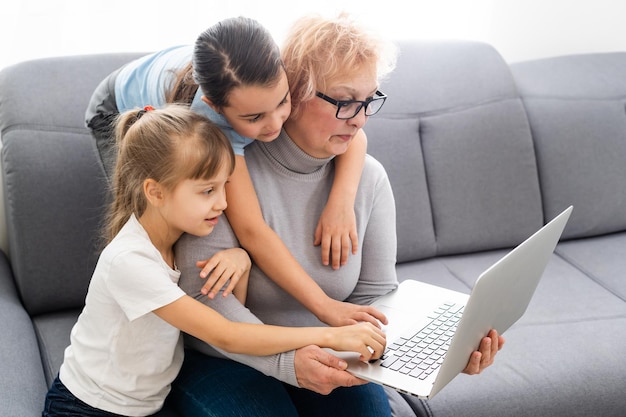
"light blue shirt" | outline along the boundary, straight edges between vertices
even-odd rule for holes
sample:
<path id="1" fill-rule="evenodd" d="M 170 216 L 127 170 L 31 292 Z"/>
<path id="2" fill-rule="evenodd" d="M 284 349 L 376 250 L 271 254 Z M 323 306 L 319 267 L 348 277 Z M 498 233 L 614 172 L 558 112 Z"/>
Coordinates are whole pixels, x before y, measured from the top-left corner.
<path id="1" fill-rule="evenodd" d="M 172 47 L 140 58 L 129 63 L 122 68 L 116 77 L 115 90 L 117 108 L 121 112 L 150 105 L 156 108 L 165 107 L 165 92 L 174 80 L 177 71 L 183 68 L 192 60 L 193 46 L 188 45 Z M 203 93 L 199 87 L 190 107 L 192 110 L 207 117 L 221 128 L 230 141 L 236 155 L 243 155 L 245 146 L 251 143 L 253 139 L 242 136 L 235 131 L 224 117 L 201 100 Z"/>

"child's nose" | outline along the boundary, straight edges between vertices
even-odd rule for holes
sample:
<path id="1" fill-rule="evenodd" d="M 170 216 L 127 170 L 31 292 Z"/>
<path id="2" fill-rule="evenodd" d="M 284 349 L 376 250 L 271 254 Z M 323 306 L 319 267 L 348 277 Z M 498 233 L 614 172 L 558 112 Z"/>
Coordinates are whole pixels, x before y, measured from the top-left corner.
<path id="1" fill-rule="evenodd" d="M 279 130 L 281 129 L 283 124 L 286 119 L 287 118 L 282 115 L 283 114 L 275 113 L 271 119 L 270 124 L 270 130 L 273 131 Z"/>
<path id="2" fill-rule="evenodd" d="M 215 210 L 219 210 L 224 211 L 227 207 L 227 202 L 225 189 L 224 191 L 220 193 L 220 198 L 219 198 L 215 201 L 214 208 Z"/>

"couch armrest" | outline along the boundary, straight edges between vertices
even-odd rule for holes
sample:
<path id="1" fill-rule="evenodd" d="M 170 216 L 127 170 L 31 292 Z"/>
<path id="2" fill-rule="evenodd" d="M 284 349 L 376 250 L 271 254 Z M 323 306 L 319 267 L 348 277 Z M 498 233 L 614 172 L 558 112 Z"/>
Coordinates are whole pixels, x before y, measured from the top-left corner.
<path id="1" fill-rule="evenodd" d="M 2 407 L 1 414 L 5 416 L 18 417 L 39 417 L 43 408 L 43 404 L 47 388 L 42 367 L 38 344 L 31 319 L 23 307 L 20 300 L 14 284 L 13 276 L 9 262 L 4 252 L 0 251 L 0 359 L 0 403 Z"/>

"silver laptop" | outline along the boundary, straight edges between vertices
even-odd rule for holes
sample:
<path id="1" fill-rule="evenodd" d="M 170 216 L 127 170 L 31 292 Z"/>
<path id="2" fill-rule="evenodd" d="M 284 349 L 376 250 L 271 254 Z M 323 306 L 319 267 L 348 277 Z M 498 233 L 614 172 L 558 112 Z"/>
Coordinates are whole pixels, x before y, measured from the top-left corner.
<path id="1" fill-rule="evenodd" d="M 478 348 L 481 339 L 493 328 L 501 335 L 524 314 L 572 211 L 571 206 L 506 255 L 479 276 L 470 295 L 412 280 L 403 281 L 395 291 L 377 300 L 374 305 L 387 316 L 389 323 L 386 327 L 387 345 L 384 355 L 373 363 L 365 363 L 358 360 L 358 355 L 341 352 L 336 354 L 348 361 L 348 371 L 361 378 L 387 386 L 399 391 L 422 398 L 432 398 L 465 368 L 472 352 Z"/>

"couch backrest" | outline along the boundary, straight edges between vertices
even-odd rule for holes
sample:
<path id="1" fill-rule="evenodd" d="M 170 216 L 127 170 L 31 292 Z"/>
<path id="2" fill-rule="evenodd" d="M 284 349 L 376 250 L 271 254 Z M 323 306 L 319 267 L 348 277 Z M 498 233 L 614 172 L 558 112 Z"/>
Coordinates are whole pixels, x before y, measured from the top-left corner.
<path id="1" fill-rule="evenodd" d="M 476 42 L 401 42 L 398 67 L 380 87 L 390 97 L 380 113 L 370 119 L 365 127 L 369 141 L 369 152 L 386 165 L 397 203 L 398 260 L 402 262 L 435 256 L 510 247 L 519 243 L 566 206 L 576 206 L 563 237 L 588 236 L 625 230 L 626 170 L 626 54 L 600 54 L 596 56 L 554 58 L 508 66 L 491 46 Z M 111 54 L 44 59 L 22 63 L 0 71 L 0 136 L 2 140 L 2 170 L 11 262 L 22 299 L 31 315 L 81 306 L 98 253 L 97 236 L 107 197 L 102 168 L 98 163 L 90 134 L 84 126 L 84 111 L 93 89 L 107 73 L 140 54 Z"/>
<path id="2" fill-rule="evenodd" d="M 508 66 L 494 48 L 481 42 L 399 42 L 400 52 L 397 68 L 380 87 L 389 97 L 380 113 L 370 118 L 365 127 L 369 152 L 384 164 L 391 179 L 397 204 L 398 258 L 400 262 L 442 255 L 461 253 L 514 246 L 540 227 L 544 220 L 533 142 L 525 111 Z"/>
<path id="3" fill-rule="evenodd" d="M 626 52 L 556 57 L 512 64 L 511 69 L 527 110 L 535 143 L 545 211 L 547 217 L 555 216 L 565 205 L 574 204 L 574 211 L 564 234 L 565 238 L 585 237 L 626 230 Z"/>
<path id="4" fill-rule="evenodd" d="M 138 54 L 114 54 L 42 59 L 18 64 L 0 71 L 0 133 L 2 140 L 2 162 L 5 206 L 11 263 L 20 295 L 27 310 L 32 315 L 82 306 L 90 277 L 97 259 L 98 233 L 107 198 L 103 169 L 98 163 L 90 134 L 84 125 L 84 112 L 92 92 L 99 82 L 110 72 Z"/>

